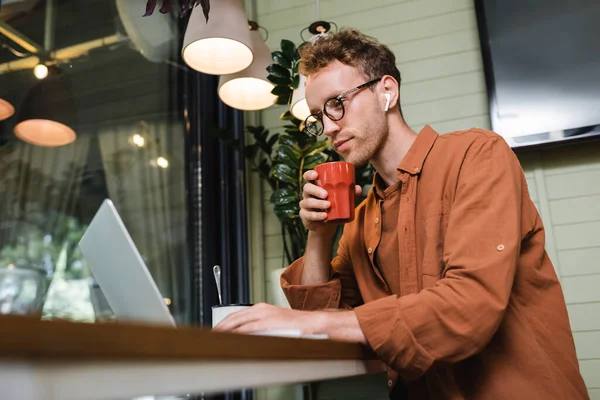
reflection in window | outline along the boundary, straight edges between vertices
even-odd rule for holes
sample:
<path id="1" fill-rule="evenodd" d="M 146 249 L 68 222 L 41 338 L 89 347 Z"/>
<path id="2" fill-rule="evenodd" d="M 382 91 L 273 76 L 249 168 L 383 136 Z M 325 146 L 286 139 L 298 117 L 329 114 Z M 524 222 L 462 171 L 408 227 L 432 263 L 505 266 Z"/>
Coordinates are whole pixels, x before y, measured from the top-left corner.
<path id="1" fill-rule="evenodd" d="M 186 212 L 184 178 L 184 125 L 180 115 L 177 89 L 180 70 L 173 64 L 180 42 L 176 36 L 164 35 L 160 48 L 145 57 L 128 35 L 115 3 L 102 0 L 86 0 L 84 8 L 77 0 L 57 2 L 25 1 L 2 5 L 0 19 L 19 35 L 16 41 L 0 33 L 0 218 L 0 313 L 41 313 L 44 318 L 64 318 L 88 322 L 111 318 L 111 311 L 88 269 L 77 244 L 102 201 L 108 197 L 113 201 L 176 320 L 184 323 L 188 318 L 186 239 Z M 158 15 L 143 22 L 156 25 L 156 32 L 177 19 L 177 15 Z M 139 13 L 127 18 L 141 18 L 142 8 Z"/>

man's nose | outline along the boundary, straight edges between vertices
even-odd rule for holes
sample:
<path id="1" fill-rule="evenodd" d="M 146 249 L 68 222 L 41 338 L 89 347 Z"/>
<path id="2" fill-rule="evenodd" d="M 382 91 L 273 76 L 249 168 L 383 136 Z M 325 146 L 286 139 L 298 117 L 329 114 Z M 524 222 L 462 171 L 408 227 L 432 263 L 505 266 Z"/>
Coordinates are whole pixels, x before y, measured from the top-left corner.
<path id="1" fill-rule="evenodd" d="M 338 133 L 340 129 L 339 125 L 334 121 L 331 120 L 327 115 L 323 115 L 322 119 L 323 123 L 323 132 L 326 136 L 331 137 Z"/>

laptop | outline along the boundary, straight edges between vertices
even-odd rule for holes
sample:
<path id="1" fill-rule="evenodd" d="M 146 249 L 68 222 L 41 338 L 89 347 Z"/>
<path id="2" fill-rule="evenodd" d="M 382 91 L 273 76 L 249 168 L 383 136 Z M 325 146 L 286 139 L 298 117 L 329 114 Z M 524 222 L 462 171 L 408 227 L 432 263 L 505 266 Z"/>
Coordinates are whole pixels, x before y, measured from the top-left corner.
<path id="1" fill-rule="evenodd" d="M 175 326 L 175 322 L 158 288 L 111 200 L 105 199 L 79 242 L 79 246 L 86 261 L 95 279 L 102 291 L 117 320 Z"/>

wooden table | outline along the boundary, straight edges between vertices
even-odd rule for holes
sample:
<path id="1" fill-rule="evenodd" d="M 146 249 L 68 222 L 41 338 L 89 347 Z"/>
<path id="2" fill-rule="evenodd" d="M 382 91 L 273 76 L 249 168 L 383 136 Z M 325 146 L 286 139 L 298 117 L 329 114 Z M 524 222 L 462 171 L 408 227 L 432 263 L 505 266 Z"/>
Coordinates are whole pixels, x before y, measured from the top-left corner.
<path id="1" fill-rule="evenodd" d="M 150 395 L 208 394 L 250 388 L 306 382 L 352 376 L 381 371 L 380 366 L 368 349 L 358 344 L 333 341 L 219 333 L 197 327 L 181 327 L 177 328 L 123 323 L 90 324 L 61 321 L 43 321 L 33 318 L 14 316 L 0 316 L 0 390 L 2 398 L 25 400 L 51 399 L 78 400 L 122 399 Z M 371 369 L 369 360 L 373 360 L 375 367 Z"/>

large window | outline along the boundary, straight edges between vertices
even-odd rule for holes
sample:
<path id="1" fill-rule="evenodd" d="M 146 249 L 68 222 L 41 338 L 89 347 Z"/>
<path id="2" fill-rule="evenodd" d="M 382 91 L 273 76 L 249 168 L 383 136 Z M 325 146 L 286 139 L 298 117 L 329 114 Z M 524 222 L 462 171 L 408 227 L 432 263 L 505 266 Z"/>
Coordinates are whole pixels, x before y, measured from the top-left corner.
<path id="1" fill-rule="evenodd" d="M 111 317 L 102 295 L 77 247 L 77 243 L 103 200 L 108 197 L 113 201 L 176 320 L 184 323 L 190 319 L 189 275 L 191 270 L 188 254 L 184 143 L 186 124 L 180 103 L 182 67 L 176 62 L 180 44 L 177 16 L 157 14 L 141 20 L 146 1 L 66 0 L 13 0 L 0 3 L 0 212 L 0 313 L 13 312 L 21 313 L 41 311 L 44 318 L 64 318 L 90 322 Z"/>

